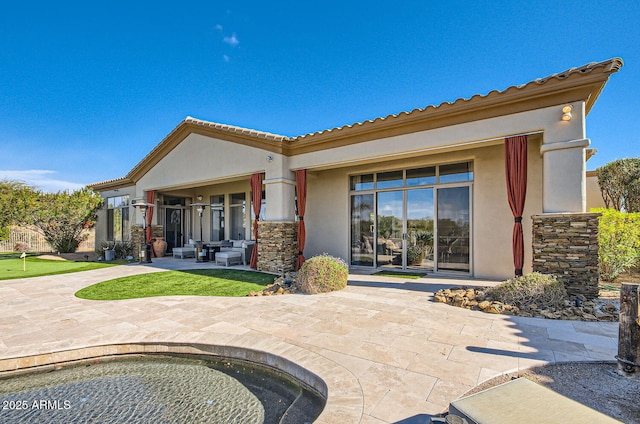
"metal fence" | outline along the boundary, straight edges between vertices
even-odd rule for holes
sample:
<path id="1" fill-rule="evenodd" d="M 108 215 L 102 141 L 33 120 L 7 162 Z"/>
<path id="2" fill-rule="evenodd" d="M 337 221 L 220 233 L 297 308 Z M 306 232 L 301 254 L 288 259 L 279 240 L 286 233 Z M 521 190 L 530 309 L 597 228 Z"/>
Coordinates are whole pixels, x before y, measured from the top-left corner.
<path id="1" fill-rule="evenodd" d="M 27 227 L 11 227 L 9 239 L 0 241 L 0 252 L 11 252 L 19 250 L 15 247 L 26 246 L 29 252 L 53 252 L 52 248 L 46 241 L 42 233 L 35 229 Z M 95 233 L 94 229 L 89 229 L 89 238 L 81 243 L 77 251 L 82 252 L 94 251 L 95 247 Z"/>

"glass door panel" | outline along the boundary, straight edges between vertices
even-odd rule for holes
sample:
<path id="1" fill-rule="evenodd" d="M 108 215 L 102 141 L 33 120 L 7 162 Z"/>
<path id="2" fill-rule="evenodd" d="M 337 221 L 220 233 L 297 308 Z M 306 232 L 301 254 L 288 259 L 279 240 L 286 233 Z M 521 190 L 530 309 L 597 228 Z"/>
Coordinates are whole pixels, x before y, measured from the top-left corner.
<path id="1" fill-rule="evenodd" d="M 374 194 L 363 194 L 361 195 L 355 195 L 351 197 L 351 265 L 368 266 L 373 266 L 374 244 Z"/>
<path id="2" fill-rule="evenodd" d="M 404 267 L 404 239 L 403 241 L 404 228 L 403 191 L 392 191 L 390 192 L 379 192 L 377 195 L 377 231 L 376 258 L 378 267 Z"/>
<path id="3" fill-rule="evenodd" d="M 468 185 L 463 187 L 443 188 L 437 190 L 437 267 L 438 271 L 455 271 L 470 272 L 470 266 L 470 189 Z"/>
<path id="4" fill-rule="evenodd" d="M 167 245 L 167 252 L 171 252 L 174 247 L 180 247 L 183 245 L 182 241 L 183 229 L 182 210 L 178 208 L 165 208 L 165 234 Z"/>
<path id="5" fill-rule="evenodd" d="M 406 212 L 407 234 L 406 246 L 407 262 L 407 267 L 412 269 L 429 270 L 434 270 L 434 211 L 433 188 L 427 189 L 407 190 Z"/>

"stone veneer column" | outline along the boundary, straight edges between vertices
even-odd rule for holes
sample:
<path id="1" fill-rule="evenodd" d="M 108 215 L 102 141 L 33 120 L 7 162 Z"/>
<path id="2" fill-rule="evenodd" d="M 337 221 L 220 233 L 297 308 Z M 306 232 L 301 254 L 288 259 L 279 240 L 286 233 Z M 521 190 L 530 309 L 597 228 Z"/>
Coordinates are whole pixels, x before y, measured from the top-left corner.
<path id="1" fill-rule="evenodd" d="M 297 242 L 297 231 L 298 223 L 293 221 L 259 221 L 258 252 L 258 270 L 261 271 L 277 273 L 294 271 L 296 258 L 298 253 Z"/>
<path id="2" fill-rule="evenodd" d="M 582 294 L 588 298 L 594 298 L 598 296 L 598 218 L 601 214 L 595 213 L 562 213 L 558 214 L 542 214 L 533 216 L 533 270 L 542 273 L 555 275 L 566 287 L 568 294 L 573 295 Z"/>
<path id="3" fill-rule="evenodd" d="M 132 256 L 137 260 L 139 257 L 140 244 L 141 245 L 143 241 L 143 229 L 142 225 L 131 225 L 131 239 L 133 246 L 133 251 Z M 163 237 L 163 225 L 152 225 L 152 237 Z"/>

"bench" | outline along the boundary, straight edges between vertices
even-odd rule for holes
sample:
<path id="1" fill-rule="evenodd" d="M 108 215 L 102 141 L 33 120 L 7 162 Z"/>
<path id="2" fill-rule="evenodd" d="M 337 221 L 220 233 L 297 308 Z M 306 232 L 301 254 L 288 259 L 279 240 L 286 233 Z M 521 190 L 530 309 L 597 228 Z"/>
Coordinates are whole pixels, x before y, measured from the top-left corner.
<path id="1" fill-rule="evenodd" d="M 519 378 L 478 393 L 450 402 L 449 413 L 459 418 L 461 422 L 472 424 L 482 423 L 507 424 L 570 423 L 580 424 L 587 423 L 618 423 L 620 422 L 599 412 L 525 378 Z M 432 423 L 440 422 L 432 419 Z"/>
<path id="2" fill-rule="evenodd" d="M 242 263 L 242 256 L 241 252 L 235 251 L 223 251 L 215 253 L 215 258 L 216 264 L 223 263 L 228 267 L 231 263 L 235 263 L 239 264 Z"/>
<path id="3" fill-rule="evenodd" d="M 179 256 L 181 260 L 187 257 L 191 257 L 195 258 L 196 250 L 196 248 L 192 246 L 185 245 L 184 247 L 174 247 L 172 250 L 173 257 Z"/>

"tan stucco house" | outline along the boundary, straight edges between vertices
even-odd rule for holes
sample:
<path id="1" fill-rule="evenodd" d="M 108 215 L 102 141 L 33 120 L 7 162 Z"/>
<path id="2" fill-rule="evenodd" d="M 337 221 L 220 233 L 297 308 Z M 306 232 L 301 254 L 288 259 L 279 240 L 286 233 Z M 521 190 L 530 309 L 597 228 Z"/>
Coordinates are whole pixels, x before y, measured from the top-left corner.
<path id="1" fill-rule="evenodd" d="M 298 254 L 295 237 L 299 223 L 300 204 L 296 208 L 296 171 L 306 170 L 306 203 L 303 207 L 305 230 L 304 255 L 308 257 L 325 252 L 344 258 L 352 267 L 414 269 L 484 278 L 503 278 L 513 276 L 512 235 L 515 215 L 509 204 L 505 168 L 505 139 L 526 135 L 526 195 L 521 220 L 524 238 L 524 273 L 532 271 L 532 215 L 585 212 L 587 204 L 586 161 L 590 143 L 586 133 L 585 120 L 610 76 L 621 68 L 622 61 L 616 58 L 580 67 L 498 91 L 296 137 L 283 136 L 187 117 L 124 177 L 90 185 L 108 201 L 98 217 L 96 241 L 129 239 L 132 226 L 142 224 L 142 215 L 131 206 L 134 198 L 150 199 L 155 206 L 150 223 L 165 237 L 170 249 L 200 238 L 201 230 L 204 243 L 230 239 L 255 239 L 250 176 L 261 174 L 263 195 L 258 227 L 258 269 L 274 270 L 273 261 L 290 264 L 289 256 Z M 205 203 L 202 226 L 192 203 Z"/>

